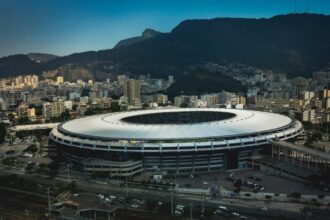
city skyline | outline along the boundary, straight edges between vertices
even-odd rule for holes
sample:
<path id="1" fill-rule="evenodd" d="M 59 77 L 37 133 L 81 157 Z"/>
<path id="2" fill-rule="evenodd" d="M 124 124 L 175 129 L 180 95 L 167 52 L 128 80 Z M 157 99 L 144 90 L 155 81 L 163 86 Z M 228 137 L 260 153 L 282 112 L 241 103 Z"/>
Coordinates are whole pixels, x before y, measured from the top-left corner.
<path id="1" fill-rule="evenodd" d="M 257 0 L 246 2 L 241 0 L 229 1 L 209 1 L 209 4 L 203 4 L 199 1 L 182 1 L 178 3 L 173 1 L 158 1 L 154 4 L 150 1 L 143 1 L 138 3 L 133 1 L 100 1 L 96 2 L 88 1 L 80 2 L 74 0 L 68 1 L 49 1 L 45 2 L 37 0 L 17 2 L 4 0 L 0 9 L 0 22 L 2 29 L 0 37 L 1 44 L 0 57 L 23 53 L 24 54 L 34 52 L 49 53 L 61 56 L 73 53 L 94 50 L 110 49 L 120 40 L 140 35 L 144 29 L 150 28 L 163 32 L 169 32 L 182 21 L 188 19 L 208 19 L 220 17 L 266 18 L 281 14 L 309 12 L 313 13 L 330 14 L 330 4 L 326 4 L 329 0 L 303 1 L 289 1 L 285 0 L 264 2 Z"/>

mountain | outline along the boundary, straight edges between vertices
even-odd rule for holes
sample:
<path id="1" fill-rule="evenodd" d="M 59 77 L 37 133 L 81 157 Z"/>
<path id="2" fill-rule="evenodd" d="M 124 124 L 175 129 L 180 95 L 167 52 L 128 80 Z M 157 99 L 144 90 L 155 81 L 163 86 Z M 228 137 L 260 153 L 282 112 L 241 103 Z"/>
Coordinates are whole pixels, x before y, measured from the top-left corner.
<path id="1" fill-rule="evenodd" d="M 156 31 L 152 29 L 145 29 L 142 34 L 141 36 L 135 37 L 130 38 L 122 40 L 117 43 L 114 48 L 118 48 L 128 46 L 138 42 L 140 42 L 147 39 L 152 38 L 158 35 L 159 34 L 161 34 L 161 32 Z"/>
<path id="2" fill-rule="evenodd" d="M 49 61 L 58 57 L 58 56 L 52 54 L 38 53 L 30 53 L 26 55 L 31 59 L 31 60 L 36 62 L 39 63 L 44 63 Z"/>
<path id="3" fill-rule="evenodd" d="M 285 73 L 292 77 L 297 76 L 310 76 L 312 71 L 320 69 L 330 64 L 330 16 L 315 14 L 288 14 L 265 19 L 235 18 L 223 18 L 188 20 L 182 22 L 169 33 L 159 33 L 150 37 L 141 37 L 137 40 L 123 41 L 111 50 L 89 51 L 56 58 L 42 64 L 29 63 L 31 67 L 24 70 L 27 74 L 31 69 L 35 71 L 34 67 L 40 71 L 45 70 L 52 70 L 68 64 L 72 64 L 88 69 L 99 78 L 108 73 L 143 74 L 147 73 L 159 77 L 165 77 L 171 73 L 177 78 L 181 76 L 189 66 L 208 62 L 222 64 L 233 62 L 239 62 L 244 64 L 267 69 L 280 73 Z M 0 59 L 0 73 L 4 74 L 21 73 L 21 65 L 12 65 L 10 69 L 6 62 Z"/>
<path id="4" fill-rule="evenodd" d="M 37 63 L 36 62 L 31 60 L 28 56 L 21 54 L 17 55 L 14 55 L 6 57 L 0 58 L 0 77 L 16 76 L 17 75 L 31 73 L 37 73 L 41 71 L 41 66 Z"/>
<path id="5" fill-rule="evenodd" d="M 199 95 L 205 93 L 217 93 L 222 91 L 233 92 L 235 93 L 240 92 L 245 92 L 247 88 L 239 82 L 232 78 L 224 75 L 218 72 L 211 72 L 199 69 L 201 70 L 194 70 L 186 74 L 181 75 L 167 90 L 166 93 L 171 97 L 173 97 L 181 94 L 190 95 Z"/>
<path id="6" fill-rule="evenodd" d="M 329 63 L 330 59 L 330 16 L 306 14 L 292 14 L 290 15 L 278 16 L 268 19 L 219 18 L 208 20 L 188 20 L 181 23 L 169 33 L 160 35 L 148 40 L 120 49 L 109 51 L 114 60 L 123 64 L 128 70 L 137 72 L 145 70 L 149 72 L 161 72 L 165 67 L 181 68 L 204 61 L 213 62 L 217 63 L 226 61 L 233 62 L 239 62 L 258 67 L 270 69 L 276 72 L 286 73 L 292 76 L 300 75 L 305 76 L 309 75 L 315 69 L 321 68 Z"/>
<path id="7" fill-rule="evenodd" d="M 58 56 L 53 55 L 49 54 L 37 53 L 30 53 L 26 55 L 22 54 L 14 55 L 1 58 L 0 59 L 0 77 L 16 76 L 17 75 L 30 74 L 34 73 L 36 74 L 41 72 L 43 68 L 42 69 L 41 63 L 44 63 L 53 59 L 57 58 Z"/>

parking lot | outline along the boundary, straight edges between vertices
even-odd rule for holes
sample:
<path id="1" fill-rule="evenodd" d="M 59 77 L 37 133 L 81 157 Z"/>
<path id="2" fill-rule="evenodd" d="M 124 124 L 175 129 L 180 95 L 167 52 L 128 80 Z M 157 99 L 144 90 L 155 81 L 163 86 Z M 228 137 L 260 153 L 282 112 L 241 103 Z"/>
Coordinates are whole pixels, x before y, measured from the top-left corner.
<path id="1" fill-rule="evenodd" d="M 294 192 L 298 192 L 304 194 L 319 194 L 330 195 L 330 193 L 322 191 L 300 181 L 284 177 L 277 176 L 267 173 L 255 170 L 245 170 L 247 171 L 227 172 L 221 172 L 208 174 L 194 175 L 183 177 L 177 176 L 176 178 L 171 178 L 171 182 L 176 180 L 180 187 L 209 189 L 212 188 L 220 189 L 223 188 L 227 190 L 235 190 L 234 181 L 238 179 L 242 180 L 243 184 L 240 191 L 253 191 L 256 189 L 263 192 L 282 193 L 289 194 Z M 255 187 L 256 184 L 259 187 Z"/>

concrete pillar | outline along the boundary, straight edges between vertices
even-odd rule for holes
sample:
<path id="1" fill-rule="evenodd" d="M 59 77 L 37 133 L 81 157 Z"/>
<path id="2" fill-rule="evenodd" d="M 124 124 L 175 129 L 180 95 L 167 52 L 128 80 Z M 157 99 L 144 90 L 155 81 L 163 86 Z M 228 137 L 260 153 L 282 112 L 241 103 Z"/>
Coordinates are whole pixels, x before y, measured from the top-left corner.
<path id="1" fill-rule="evenodd" d="M 295 156 L 295 151 L 292 151 L 292 163 L 294 167 L 295 158 L 294 160 Z"/>
<path id="2" fill-rule="evenodd" d="M 280 146 L 278 146 L 277 150 L 278 156 L 278 160 L 280 160 Z"/>
<path id="3" fill-rule="evenodd" d="M 309 170 L 310 166 L 310 156 L 308 154 L 307 163 L 308 166 L 307 166 Z"/>

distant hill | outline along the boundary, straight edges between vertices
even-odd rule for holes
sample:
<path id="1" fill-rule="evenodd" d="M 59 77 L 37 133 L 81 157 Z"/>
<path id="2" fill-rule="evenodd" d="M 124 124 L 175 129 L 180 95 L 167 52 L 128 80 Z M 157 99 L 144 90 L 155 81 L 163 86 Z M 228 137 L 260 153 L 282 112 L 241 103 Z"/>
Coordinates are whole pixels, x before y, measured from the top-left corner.
<path id="1" fill-rule="evenodd" d="M 140 42 L 147 39 L 157 36 L 159 34 L 161 34 L 161 32 L 156 31 L 152 29 L 147 29 L 145 30 L 144 30 L 141 36 L 135 37 L 130 38 L 122 40 L 117 43 L 114 48 L 118 48 L 128 46 L 138 42 Z"/>
<path id="2" fill-rule="evenodd" d="M 50 54 L 40 53 L 30 53 L 26 55 L 31 59 L 31 60 L 36 62 L 39 63 L 44 63 L 49 61 L 58 57 L 58 56 Z"/>
<path id="3" fill-rule="evenodd" d="M 0 77 L 16 76 L 17 75 L 30 74 L 34 73 L 35 74 L 41 73 L 43 69 L 41 65 L 41 63 L 43 63 L 49 61 L 58 57 L 58 56 L 53 55 L 49 54 L 37 53 L 31 53 L 26 55 L 22 54 L 14 55 L 1 58 L 0 59 Z"/>
<path id="4" fill-rule="evenodd" d="M 212 72 L 213 73 L 203 70 L 194 70 L 187 74 L 181 75 L 169 89 L 165 92 L 171 97 L 173 97 L 181 94 L 190 95 L 200 95 L 206 93 L 216 93 L 224 91 L 233 92 L 245 92 L 247 88 L 239 82 L 230 77 L 224 75 L 220 73 Z"/>
<path id="5" fill-rule="evenodd" d="M 41 70 L 41 66 L 37 63 L 36 62 L 31 60 L 28 56 L 21 54 L 17 55 L 14 55 L 6 57 L 0 58 L 0 76 L 1 78 L 5 77 L 12 76 L 29 73 L 39 73 Z"/>
<path id="6" fill-rule="evenodd" d="M 287 74 L 291 76 L 308 76 L 314 71 L 322 68 L 330 64 L 330 16 L 314 14 L 291 14 L 277 16 L 267 19 L 224 18 L 188 20 L 182 22 L 169 33 L 159 33 L 143 40 L 131 39 L 122 42 L 112 49 L 99 51 L 89 51 L 56 58 L 39 65 L 25 61 L 28 68 L 24 69 L 21 64 L 15 66 L 0 58 L 0 74 L 11 74 L 23 71 L 27 73 L 32 70 L 52 70 L 68 64 L 88 68 L 94 75 L 96 71 L 99 75 L 111 73 L 142 74 L 146 73 L 159 77 L 165 77 L 171 73 L 178 79 L 189 66 L 206 62 L 219 63 L 238 62 Z"/>

